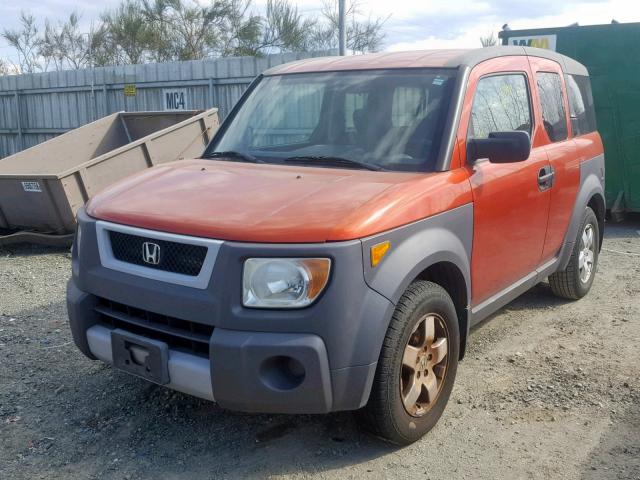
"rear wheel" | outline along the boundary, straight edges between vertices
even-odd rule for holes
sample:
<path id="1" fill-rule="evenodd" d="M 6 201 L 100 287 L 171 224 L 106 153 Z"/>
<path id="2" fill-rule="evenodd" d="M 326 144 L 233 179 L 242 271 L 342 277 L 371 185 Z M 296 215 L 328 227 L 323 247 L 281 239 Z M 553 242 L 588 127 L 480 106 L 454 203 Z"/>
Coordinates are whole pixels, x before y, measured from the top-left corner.
<path id="1" fill-rule="evenodd" d="M 418 440 L 435 425 L 443 412 L 451 392 L 457 369 L 459 350 L 459 329 L 456 311 L 452 300 L 443 288 L 431 282 L 420 281 L 412 284 L 401 297 L 386 335 L 379 361 L 369 402 L 362 412 L 368 427 L 373 433 L 393 443 L 404 445 Z"/>
<path id="2" fill-rule="evenodd" d="M 596 271 L 599 251 L 599 230 L 597 218 L 592 209 L 588 207 L 584 211 L 583 219 L 569 262 L 565 270 L 557 272 L 549 276 L 549 283 L 555 295 L 564 298 L 576 300 L 587 294 L 593 283 Z"/>

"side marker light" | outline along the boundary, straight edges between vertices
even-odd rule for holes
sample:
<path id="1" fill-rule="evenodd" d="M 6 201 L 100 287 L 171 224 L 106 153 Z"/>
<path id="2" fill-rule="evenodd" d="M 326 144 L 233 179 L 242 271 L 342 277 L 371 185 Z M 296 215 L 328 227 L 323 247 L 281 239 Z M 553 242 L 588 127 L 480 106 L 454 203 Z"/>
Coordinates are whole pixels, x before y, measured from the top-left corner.
<path id="1" fill-rule="evenodd" d="M 391 246 L 390 241 L 386 241 L 375 245 L 370 248 L 371 266 L 376 267 L 382 260 L 390 248 Z"/>

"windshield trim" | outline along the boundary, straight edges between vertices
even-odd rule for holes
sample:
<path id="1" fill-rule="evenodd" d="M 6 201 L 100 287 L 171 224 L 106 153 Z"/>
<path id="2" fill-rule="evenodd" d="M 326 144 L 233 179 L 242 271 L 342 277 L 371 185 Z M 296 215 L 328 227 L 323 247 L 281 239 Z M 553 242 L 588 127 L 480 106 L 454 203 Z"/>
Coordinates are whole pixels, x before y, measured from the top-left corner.
<path id="1" fill-rule="evenodd" d="M 317 75 L 335 73 L 364 73 L 398 71 L 434 71 L 450 74 L 454 83 L 451 92 L 451 97 L 446 110 L 443 114 L 443 124 L 442 135 L 436 160 L 435 169 L 431 172 L 413 172 L 417 173 L 430 173 L 450 170 L 455 139 L 470 69 L 465 67 L 395 67 L 389 68 L 341 69 L 304 72 L 288 72 L 269 74 L 261 73 L 252 81 L 220 125 L 200 158 L 205 159 L 207 155 L 215 152 L 220 141 L 249 97 L 261 81 L 267 78 L 310 75 Z M 377 173 L 393 172 L 390 170 L 382 170 Z"/>

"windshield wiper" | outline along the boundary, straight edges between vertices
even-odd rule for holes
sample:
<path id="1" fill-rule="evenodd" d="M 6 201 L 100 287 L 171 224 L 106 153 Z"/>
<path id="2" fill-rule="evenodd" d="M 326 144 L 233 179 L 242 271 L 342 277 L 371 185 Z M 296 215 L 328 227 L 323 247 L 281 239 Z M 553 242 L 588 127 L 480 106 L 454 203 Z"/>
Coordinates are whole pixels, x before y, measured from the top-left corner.
<path id="1" fill-rule="evenodd" d="M 265 163 L 265 162 L 250 154 L 236 151 L 221 151 L 209 153 L 201 158 L 207 159 L 222 158 L 227 158 L 232 161 L 237 160 L 250 163 Z"/>
<path id="2" fill-rule="evenodd" d="M 325 166 L 332 166 L 346 168 L 353 167 L 376 171 L 385 171 L 386 169 L 380 166 L 356 160 L 346 158 L 331 156 L 292 156 L 284 159 L 284 162 L 314 165 L 315 164 Z"/>

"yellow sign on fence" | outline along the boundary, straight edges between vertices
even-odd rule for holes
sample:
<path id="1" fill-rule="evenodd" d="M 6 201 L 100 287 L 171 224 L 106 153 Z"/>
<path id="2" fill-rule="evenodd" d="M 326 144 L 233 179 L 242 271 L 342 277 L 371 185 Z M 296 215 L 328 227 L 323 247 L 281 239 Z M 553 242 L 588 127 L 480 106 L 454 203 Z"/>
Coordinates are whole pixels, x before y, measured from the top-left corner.
<path id="1" fill-rule="evenodd" d="M 136 96 L 137 92 L 137 90 L 136 85 L 132 85 L 125 85 L 124 88 L 124 95 L 127 96 Z"/>
<path id="2" fill-rule="evenodd" d="M 554 34 L 552 35 L 535 35 L 527 36 L 511 37 L 507 40 L 509 45 L 520 46 L 524 46 L 540 48 L 556 51 L 557 36 Z"/>

